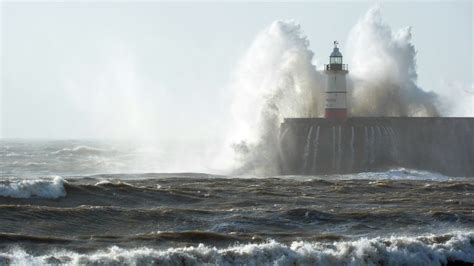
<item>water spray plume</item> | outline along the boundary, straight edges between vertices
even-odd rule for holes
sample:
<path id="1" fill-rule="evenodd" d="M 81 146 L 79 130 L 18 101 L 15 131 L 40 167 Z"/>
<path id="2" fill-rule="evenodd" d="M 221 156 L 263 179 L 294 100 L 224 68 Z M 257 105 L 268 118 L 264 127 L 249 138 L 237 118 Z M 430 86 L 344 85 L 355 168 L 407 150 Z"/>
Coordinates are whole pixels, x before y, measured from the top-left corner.
<path id="1" fill-rule="evenodd" d="M 228 168 L 237 169 L 237 173 L 266 174 L 278 174 L 278 149 L 280 125 L 284 117 L 322 117 L 324 106 L 325 76 L 316 70 L 316 66 L 312 65 L 313 53 L 308 47 L 309 43 L 299 24 L 293 21 L 275 21 L 257 36 L 237 68 L 234 81 L 231 86 L 234 96 L 232 107 L 233 122 L 224 155 L 219 158 L 226 160 Z M 351 31 L 346 45 L 349 49 L 349 111 L 352 116 L 438 116 L 438 97 L 432 92 L 426 92 L 417 85 L 416 52 L 411 40 L 411 28 L 405 28 L 393 33 L 390 27 L 382 21 L 378 6 L 370 9 L 358 22 Z"/>
<path id="2" fill-rule="evenodd" d="M 417 85 L 416 58 L 415 48 L 411 41 L 411 27 L 401 29 L 394 33 L 389 26 L 382 21 L 379 8 L 375 6 L 368 11 L 358 22 L 351 31 L 347 42 L 350 70 L 350 75 L 352 88 L 350 92 L 351 114 L 355 116 L 438 116 L 438 97 L 432 92 L 426 92 Z"/>
<path id="3" fill-rule="evenodd" d="M 284 117 L 318 117 L 323 113 L 323 98 L 322 74 L 318 73 L 312 63 L 313 53 L 308 49 L 309 42 L 303 34 L 299 25 L 293 21 L 276 21 L 258 35 L 239 64 L 231 88 L 234 94 L 234 100 L 232 106 L 232 116 L 233 122 L 228 139 L 227 147 L 231 147 L 224 158 L 235 155 L 239 172 L 267 173 L 269 169 L 276 169 L 276 162 L 279 126 Z"/>

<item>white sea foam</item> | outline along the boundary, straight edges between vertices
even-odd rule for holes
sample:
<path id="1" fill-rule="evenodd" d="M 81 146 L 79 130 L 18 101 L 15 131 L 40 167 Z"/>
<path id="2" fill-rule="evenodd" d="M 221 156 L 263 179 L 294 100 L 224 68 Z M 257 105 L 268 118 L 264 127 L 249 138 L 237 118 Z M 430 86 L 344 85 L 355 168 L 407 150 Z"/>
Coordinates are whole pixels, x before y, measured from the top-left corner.
<path id="1" fill-rule="evenodd" d="M 52 154 L 76 154 L 81 155 L 98 154 L 106 151 L 106 150 L 98 148 L 82 145 L 78 146 L 76 146 L 72 148 L 63 148 L 63 149 L 52 152 Z"/>
<path id="2" fill-rule="evenodd" d="M 237 245 L 222 249 L 201 245 L 190 247 L 155 249 L 146 247 L 129 249 L 120 248 L 115 246 L 87 254 L 82 254 L 66 250 L 56 250 L 46 254 L 38 255 L 29 253 L 23 249 L 17 247 L 0 253 L 0 263 L 37 265 L 66 263 L 74 265 L 91 264 L 125 264 L 129 265 L 146 264 L 187 265 L 317 265 L 444 265 L 449 261 L 457 260 L 467 262 L 474 262 L 474 246 L 472 242 L 474 238 L 474 232 L 458 233 L 448 235 L 438 236 L 434 235 L 414 237 L 406 237 L 396 236 L 385 238 L 361 238 L 357 240 L 329 243 L 296 241 L 288 245 L 274 241 L 258 244 Z"/>
<path id="3" fill-rule="evenodd" d="M 118 180 L 114 181 L 110 180 L 101 180 L 94 184 L 94 186 L 106 186 L 110 185 L 114 186 L 126 186 L 136 188 L 145 188 L 142 186 L 135 186 L 129 183 Z"/>
<path id="4" fill-rule="evenodd" d="M 25 198 L 35 197 L 44 198 L 57 198 L 66 196 L 66 192 L 64 186 L 65 180 L 59 176 L 49 178 L 29 179 L 9 179 L 0 181 L 0 197 Z"/>
<path id="5" fill-rule="evenodd" d="M 111 181 L 107 180 L 101 180 L 94 184 L 94 186 L 108 185 L 113 184 Z"/>
<path id="6" fill-rule="evenodd" d="M 346 179 L 363 179 L 386 180 L 416 180 L 439 181 L 448 181 L 457 178 L 450 177 L 437 173 L 426 171 L 411 169 L 398 168 L 380 172 L 367 172 L 354 174 L 342 175 L 338 176 L 339 178 Z"/>

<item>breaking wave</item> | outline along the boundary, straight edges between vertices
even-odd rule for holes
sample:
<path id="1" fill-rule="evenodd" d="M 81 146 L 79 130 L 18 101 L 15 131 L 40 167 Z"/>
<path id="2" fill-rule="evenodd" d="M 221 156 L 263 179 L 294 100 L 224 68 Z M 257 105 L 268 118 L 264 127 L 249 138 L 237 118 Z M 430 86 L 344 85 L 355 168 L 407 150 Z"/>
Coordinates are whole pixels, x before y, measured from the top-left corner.
<path id="1" fill-rule="evenodd" d="M 99 154 L 105 152 L 106 150 L 98 148 L 81 145 L 71 148 L 65 148 L 52 152 L 52 154 L 61 154 L 59 155 L 68 154 L 86 155 L 90 155 Z"/>
<path id="2" fill-rule="evenodd" d="M 66 196 L 66 192 L 64 186 L 65 181 L 61 176 L 56 176 L 51 178 L 29 179 L 8 179 L 0 181 L 0 197 L 23 198 L 37 197 L 42 198 L 52 198 L 52 199 Z"/>
<path id="3" fill-rule="evenodd" d="M 240 62 L 236 70 L 233 81 L 230 87 L 234 94 L 232 106 L 232 124 L 224 154 L 218 156 L 224 160 L 219 165 L 229 162 L 228 168 L 238 174 L 278 174 L 279 170 L 278 165 L 280 124 L 285 117 L 322 117 L 324 109 L 324 95 L 326 78 L 313 63 L 313 52 L 309 48 L 309 42 L 298 23 L 291 20 L 274 22 L 257 36 Z M 353 28 L 347 42 L 350 74 L 348 78 L 349 112 L 356 116 L 438 116 L 438 99 L 435 93 L 425 91 L 417 85 L 416 58 L 415 48 L 411 41 L 411 32 L 409 27 L 393 33 L 391 28 L 382 21 L 378 6 L 368 11 Z M 317 51 L 320 56 L 331 51 Z"/>
<path id="4" fill-rule="evenodd" d="M 228 157 L 233 159 L 230 167 L 236 168 L 238 173 L 276 174 L 278 153 L 276 149 L 278 141 L 279 123 L 286 117 L 316 117 L 322 115 L 324 107 L 323 75 L 318 72 L 312 63 L 313 52 L 309 50 L 309 42 L 307 38 L 302 32 L 300 25 L 291 21 L 275 21 L 258 35 L 238 65 L 231 88 L 234 93 L 232 107 L 232 114 L 233 122 L 228 135 L 228 147 L 233 147 L 220 157 L 227 161 Z"/>
<path id="5" fill-rule="evenodd" d="M 321 242 L 308 242 L 298 241 L 286 244 L 270 240 L 264 243 L 235 245 L 225 248 L 220 248 L 203 245 L 176 248 L 158 249 L 147 247 L 125 249 L 116 246 L 86 254 L 79 253 L 67 250 L 53 250 L 46 254 L 31 253 L 19 247 L 0 252 L 0 263 L 25 264 L 61 264 L 65 263 L 74 265 L 93 264 L 123 264 L 134 265 L 141 264 L 190 265 L 296 265 L 300 264 L 307 265 L 445 265 L 449 263 L 474 263 L 474 232 L 435 235 L 412 237 L 393 236 L 386 238 L 362 238 L 351 241 Z"/>

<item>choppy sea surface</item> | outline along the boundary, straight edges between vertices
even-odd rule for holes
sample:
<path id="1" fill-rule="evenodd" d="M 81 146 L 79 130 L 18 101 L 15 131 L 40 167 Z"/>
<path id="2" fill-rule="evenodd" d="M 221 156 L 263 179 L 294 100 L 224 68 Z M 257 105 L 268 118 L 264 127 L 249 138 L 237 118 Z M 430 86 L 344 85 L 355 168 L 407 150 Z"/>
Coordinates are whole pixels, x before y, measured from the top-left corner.
<path id="1" fill-rule="evenodd" d="M 154 153 L 143 160 L 144 153 L 126 146 L 106 145 L 91 141 L 3 141 L 0 148 L 0 264 L 61 264 L 216 265 L 472 265 L 474 261 L 474 179 L 470 177 L 451 177 L 419 170 L 397 168 L 381 172 L 320 176 L 229 176 L 200 173 L 153 173 L 148 166 L 161 164 L 165 154 Z M 146 169 L 139 173 L 133 169 Z"/>

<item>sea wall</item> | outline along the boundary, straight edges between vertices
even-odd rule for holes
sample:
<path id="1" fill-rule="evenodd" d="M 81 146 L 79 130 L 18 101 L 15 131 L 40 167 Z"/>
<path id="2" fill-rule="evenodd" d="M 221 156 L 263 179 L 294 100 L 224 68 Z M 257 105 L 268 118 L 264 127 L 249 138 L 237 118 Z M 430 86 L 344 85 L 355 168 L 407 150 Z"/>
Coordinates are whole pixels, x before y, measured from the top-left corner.
<path id="1" fill-rule="evenodd" d="M 381 118 L 371 117 L 361 117 L 357 118 L 349 118 L 345 121 L 338 121 L 321 118 L 286 118 L 281 126 L 280 137 L 280 170 L 282 174 L 317 174 L 348 173 L 383 170 L 395 167 L 402 167 L 434 171 L 453 176 L 474 176 L 474 118 L 422 118 L 388 117 Z"/>

